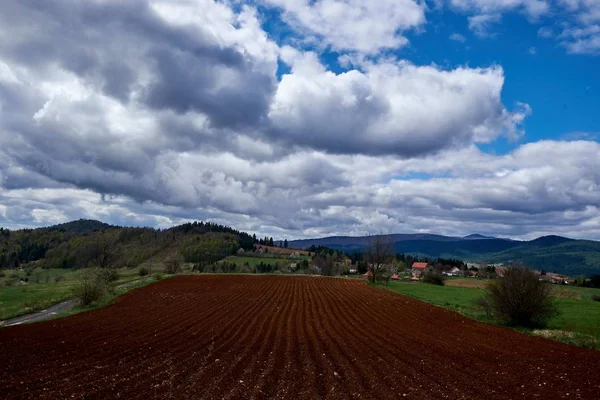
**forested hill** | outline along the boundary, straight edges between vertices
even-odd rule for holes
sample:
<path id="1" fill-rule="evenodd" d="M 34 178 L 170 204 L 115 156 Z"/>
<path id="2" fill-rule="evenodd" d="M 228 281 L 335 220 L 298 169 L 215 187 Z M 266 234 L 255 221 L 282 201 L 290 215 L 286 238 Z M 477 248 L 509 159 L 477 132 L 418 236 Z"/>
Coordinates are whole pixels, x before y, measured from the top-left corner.
<path id="1" fill-rule="evenodd" d="M 590 275 L 600 272 L 600 242 L 585 240 L 576 240 L 558 236 L 545 236 L 529 241 L 519 241 L 486 237 L 482 235 L 470 235 L 463 238 L 426 234 L 403 234 L 383 235 L 394 243 L 395 252 L 435 258 L 455 258 L 467 261 L 487 263 L 518 263 L 537 269 L 543 269 L 572 276 L 581 274 Z M 307 248 L 311 246 L 325 246 L 346 252 L 361 252 L 369 242 L 369 237 L 344 237 L 336 236 L 324 238 L 293 241 L 288 242 L 290 247 L 301 248 Z"/>
<path id="2" fill-rule="evenodd" d="M 96 220 L 80 219 L 78 220 L 69 222 L 56 225 L 46 228 L 50 230 L 57 230 L 66 232 L 77 233 L 88 233 L 100 230 L 111 228 L 119 228 Z"/>
<path id="3" fill-rule="evenodd" d="M 254 240 L 249 234 L 229 227 L 208 222 L 187 223 L 164 230 L 112 226 L 99 221 L 84 219 L 54 226 L 34 229 L 10 230 L 0 228 L 0 268 L 16 268 L 29 263 L 35 263 L 48 268 L 83 268 L 99 262 L 100 258 L 114 267 L 135 266 L 166 250 L 190 262 L 212 262 L 237 252 L 239 248 L 252 249 Z"/>

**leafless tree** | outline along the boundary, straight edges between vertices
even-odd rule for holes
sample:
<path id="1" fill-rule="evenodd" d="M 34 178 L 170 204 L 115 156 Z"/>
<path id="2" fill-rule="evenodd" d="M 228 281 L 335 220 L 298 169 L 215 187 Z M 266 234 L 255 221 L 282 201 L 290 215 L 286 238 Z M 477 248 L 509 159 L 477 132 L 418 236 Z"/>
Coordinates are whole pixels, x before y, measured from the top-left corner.
<path id="1" fill-rule="evenodd" d="M 102 233 L 97 237 L 95 242 L 92 246 L 92 252 L 91 263 L 94 267 L 103 268 L 108 268 L 113 267 L 118 258 L 115 240 L 106 233 Z"/>
<path id="2" fill-rule="evenodd" d="M 370 237 L 365 250 L 364 258 L 368 265 L 369 270 L 371 273 L 370 281 L 375 282 L 383 276 L 388 270 L 394 258 L 393 244 L 392 240 L 381 235 Z"/>

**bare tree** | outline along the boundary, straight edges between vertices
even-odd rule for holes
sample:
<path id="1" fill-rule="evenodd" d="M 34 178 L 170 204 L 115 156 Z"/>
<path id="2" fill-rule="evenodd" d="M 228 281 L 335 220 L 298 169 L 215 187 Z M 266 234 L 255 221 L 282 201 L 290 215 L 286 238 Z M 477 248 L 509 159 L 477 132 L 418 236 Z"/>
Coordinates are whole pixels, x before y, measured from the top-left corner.
<path id="1" fill-rule="evenodd" d="M 393 242 L 392 240 L 381 235 L 370 237 L 366 247 L 364 257 L 368 265 L 368 269 L 371 273 L 370 281 L 375 282 L 383 276 L 388 270 L 394 258 L 393 247 Z"/>
<path id="2" fill-rule="evenodd" d="M 116 245 L 115 240 L 106 233 L 103 233 L 97 237 L 95 242 L 92 246 L 91 251 L 92 251 L 91 262 L 92 265 L 99 268 L 108 268 L 113 267 L 118 257 L 116 249 Z"/>

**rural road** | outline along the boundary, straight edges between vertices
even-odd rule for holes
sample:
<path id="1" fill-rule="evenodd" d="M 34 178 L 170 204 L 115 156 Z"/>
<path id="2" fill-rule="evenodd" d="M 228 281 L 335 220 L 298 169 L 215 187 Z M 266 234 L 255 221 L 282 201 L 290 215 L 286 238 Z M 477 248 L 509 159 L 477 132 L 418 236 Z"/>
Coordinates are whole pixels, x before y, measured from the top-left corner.
<path id="1" fill-rule="evenodd" d="M 54 305 L 44 310 L 29 314 L 24 315 L 6 320 L 0 322 L 0 327 L 18 325 L 40 321 L 52 318 L 59 314 L 70 310 L 79 304 L 79 298 L 73 298 Z M 119 285 L 115 288 L 121 289 L 149 279 L 147 277 Z"/>
<path id="2" fill-rule="evenodd" d="M 38 312 L 17 317 L 0 322 L 0 326 L 11 326 L 34 322 L 43 320 L 51 318 L 58 314 L 69 310 L 76 306 L 79 302 L 79 299 L 70 299 L 54 305 L 44 310 Z"/>

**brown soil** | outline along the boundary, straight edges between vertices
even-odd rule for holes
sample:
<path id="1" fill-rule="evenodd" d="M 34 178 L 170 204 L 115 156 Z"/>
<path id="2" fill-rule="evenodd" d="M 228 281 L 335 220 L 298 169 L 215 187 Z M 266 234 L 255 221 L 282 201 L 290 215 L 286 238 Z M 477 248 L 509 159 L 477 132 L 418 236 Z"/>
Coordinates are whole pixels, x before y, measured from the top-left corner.
<path id="1" fill-rule="evenodd" d="M 600 352 L 584 349 L 475 322 L 462 316 L 407 297 L 370 287 L 361 281 L 325 278 L 261 276 L 180 276 L 130 292 L 108 307 L 58 320 L 0 329 L 0 393 L 2 398 L 60 399 L 73 398 L 146 399 L 159 398 L 201 399 L 227 399 L 402 398 L 423 399 L 598 398 L 600 391 Z"/>

